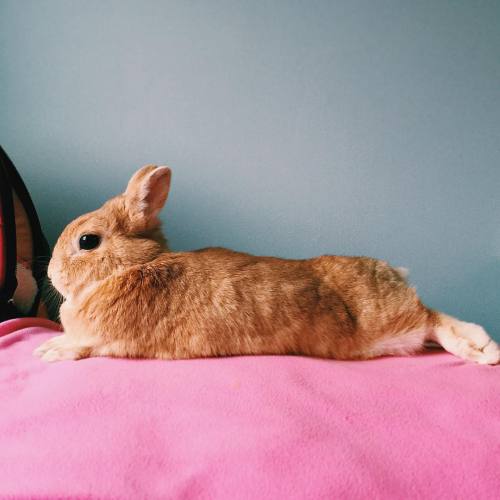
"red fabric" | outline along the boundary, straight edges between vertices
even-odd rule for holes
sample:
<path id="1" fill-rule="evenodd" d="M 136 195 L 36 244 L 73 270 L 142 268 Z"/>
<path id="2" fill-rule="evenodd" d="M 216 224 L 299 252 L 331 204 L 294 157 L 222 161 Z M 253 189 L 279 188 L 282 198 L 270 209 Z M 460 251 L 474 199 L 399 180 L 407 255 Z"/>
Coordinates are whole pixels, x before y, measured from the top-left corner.
<path id="1" fill-rule="evenodd" d="M 5 259 L 4 238 L 4 226 L 3 213 L 2 208 L 0 202 L 0 289 L 3 287 L 5 279 Z"/>

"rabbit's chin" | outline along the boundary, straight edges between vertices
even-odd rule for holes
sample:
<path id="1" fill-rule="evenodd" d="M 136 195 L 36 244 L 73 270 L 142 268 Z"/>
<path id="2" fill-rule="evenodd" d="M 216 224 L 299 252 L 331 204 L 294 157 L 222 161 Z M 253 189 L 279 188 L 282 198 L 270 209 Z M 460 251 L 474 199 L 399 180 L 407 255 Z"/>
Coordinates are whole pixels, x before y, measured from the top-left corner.
<path id="1" fill-rule="evenodd" d="M 98 286 L 100 282 L 94 282 L 90 283 L 78 284 L 72 283 L 71 287 L 64 286 L 64 284 L 62 284 L 56 279 L 51 279 L 51 284 L 62 298 L 64 302 L 73 302 L 76 300 L 80 300 L 84 298 Z"/>
<path id="2" fill-rule="evenodd" d="M 33 305 L 38 289 L 36 281 L 33 276 L 31 270 L 18 263 L 16 267 L 16 278 L 18 284 L 13 297 L 14 303 L 18 310 L 24 314 L 28 313 Z"/>

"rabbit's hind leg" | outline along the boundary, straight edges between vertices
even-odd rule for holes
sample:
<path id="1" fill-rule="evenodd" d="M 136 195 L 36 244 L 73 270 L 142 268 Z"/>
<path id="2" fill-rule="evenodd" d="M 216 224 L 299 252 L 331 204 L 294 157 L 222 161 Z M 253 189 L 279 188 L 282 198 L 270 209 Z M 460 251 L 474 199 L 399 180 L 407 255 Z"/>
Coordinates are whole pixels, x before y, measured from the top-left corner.
<path id="1" fill-rule="evenodd" d="M 371 343 L 370 346 L 363 350 L 360 357 L 364 359 L 369 359 L 382 356 L 405 356 L 414 354 L 423 350 L 425 341 L 428 335 L 428 331 L 426 327 L 421 327 L 399 332 L 394 334 L 385 335 Z"/>
<path id="2" fill-rule="evenodd" d="M 436 342 L 449 352 L 463 359 L 472 361 L 481 364 L 488 364 L 492 365 L 500 363 L 500 349 L 498 345 L 487 333 L 481 326 L 459 320 L 439 312 L 438 319 L 438 324 L 432 329 L 429 339 Z"/>

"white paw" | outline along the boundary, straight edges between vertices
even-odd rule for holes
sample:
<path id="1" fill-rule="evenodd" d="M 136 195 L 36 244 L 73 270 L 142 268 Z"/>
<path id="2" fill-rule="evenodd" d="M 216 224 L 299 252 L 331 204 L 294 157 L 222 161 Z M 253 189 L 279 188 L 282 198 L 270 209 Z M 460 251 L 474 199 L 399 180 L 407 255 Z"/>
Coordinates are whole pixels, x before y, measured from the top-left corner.
<path id="1" fill-rule="evenodd" d="M 85 349 L 80 345 L 76 344 L 63 334 L 48 340 L 36 349 L 33 353 L 34 355 L 39 357 L 46 362 L 52 362 L 66 360 L 75 360 L 84 357 Z"/>
<path id="2" fill-rule="evenodd" d="M 68 347 L 56 347 L 45 352 L 41 357 L 42 360 L 46 362 L 53 362 L 65 360 L 75 360 L 80 358 L 80 352 L 78 348 L 76 349 Z"/>
<path id="3" fill-rule="evenodd" d="M 454 327 L 455 334 L 459 336 L 460 348 L 464 358 L 474 361 L 480 364 L 488 364 L 492 365 L 500 363 L 500 349 L 498 345 L 487 333 L 481 326 L 472 323 L 460 322 L 460 324 Z"/>
<path id="4" fill-rule="evenodd" d="M 492 365 L 500 363 L 500 347 L 496 342 L 491 339 L 489 343 L 483 348 L 482 353 L 483 354 L 478 361 L 478 363 L 483 364 L 488 364 Z"/>
<path id="5" fill-rule="evenodd" d="M 49 350 L 54 346 L 63 341 L 60 339 L 66 336 L 64 335 L 60 335 L 58 336 L 52 337 L 52 338 L 46 341 L 33 351 L 33 355 L 36 356 L 41 357 Z"/>
<path id="6" fill-rule="evenodd" d="M 480 349 L 484 347 L 490 342 L 491 338 L 483 328 L 477 324 L 464 322 L 461 322 L 453 327 L 455 332 L 458 336 L 462 337 L 468 340 L 471 344 Z"/>

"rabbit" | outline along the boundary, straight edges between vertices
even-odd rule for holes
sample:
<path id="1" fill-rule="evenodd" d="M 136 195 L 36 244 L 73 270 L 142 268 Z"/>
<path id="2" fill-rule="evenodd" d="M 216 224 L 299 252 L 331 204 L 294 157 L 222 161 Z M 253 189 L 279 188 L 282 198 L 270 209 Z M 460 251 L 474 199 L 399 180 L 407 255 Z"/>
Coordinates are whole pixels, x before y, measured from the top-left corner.
<path id="1" fill-rule="evenodd" d="M 422 350 L 426 341 L 433 341 L 460 358 L 483 364 L 498 364 L 500 357 L 500 348 L 480 326 L 453 318 L 424 306 L 413 287 L 408 284 L 404 270 L 394 269 L 384 261 L 364 257 L 322 256 L 305 260 L 291 260 L 273 257 L 260 257 L 221 248 L 209 248 L 187 252 L 171 252 L 160 228 L 159 212 L 166 202 L 170 187 L 171 171 L 167 166 L 146 165 L 133 175 L 124 193 L 109 200 L 99 209 L 77 218 L 65 228 L 55 246 L 47 271 L 53 285 L 65 299 L 59 312 L 64 333 L 43 343 L 33 354 L 48 362 L 101 356 L 135 358 L 180 359 L 243 355 L 281 355 L 292 354 L 343 360 L 363 360 L 388 355 L 408 355 Z"/>

